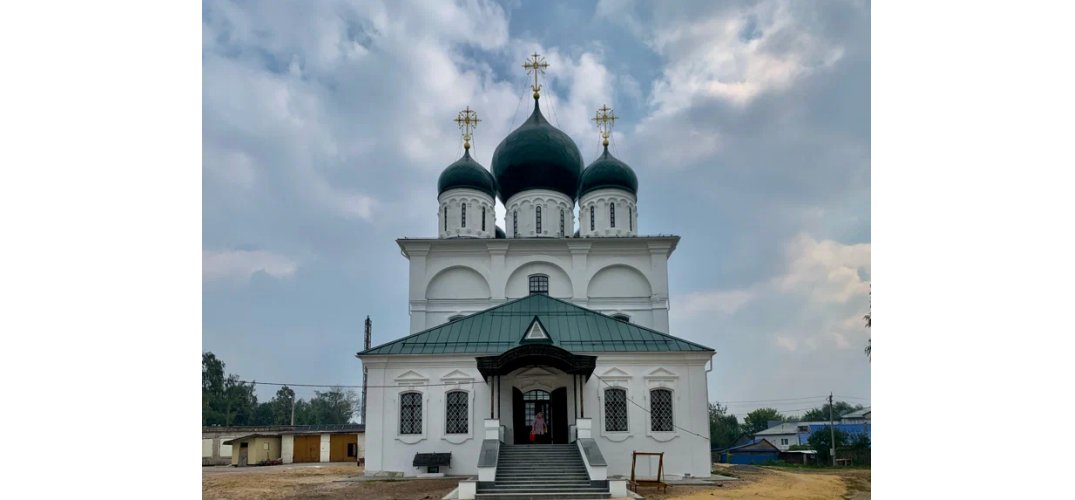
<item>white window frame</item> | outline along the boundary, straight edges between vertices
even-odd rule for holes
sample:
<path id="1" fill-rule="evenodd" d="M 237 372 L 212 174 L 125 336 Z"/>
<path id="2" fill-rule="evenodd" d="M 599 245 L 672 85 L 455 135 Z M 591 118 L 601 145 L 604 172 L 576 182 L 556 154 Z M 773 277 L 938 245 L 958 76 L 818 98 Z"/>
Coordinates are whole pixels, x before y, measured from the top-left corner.
<path id="1" fill-rule="evenodd" d="M 428 438 L 429 426 L 429 412 L 430 404 L 429 397 L 428 378 L 412 370 L 410 370 L 395 378 L 397 387 L 393 402 L 396 409 L 393 427 L 394 438 L 406 444 L 415 444 Z M 402 434 L 400 427 L 402 411 L 402 395 L 409 392 L 415 392 L 421 394 L 421 400 L 422 425 L 420 434 Z"/>
<path id="2" fill-rule="evenodd" d="M 679 401 L 679 393 L 677 389 L 678 375 L 665 368 L 657 368 L 644 377 L 645 383 L 645 400 L 644 405 L 646 409 L 646 436 L 660 442 L 670 441 L 680 436 L 679 421 L 682 411 Z M 654 431 L 652 424 L 652 415 L 650 414 L 652 397 L 652 390 L 665 389 L 671 391 L 672 401 L 673 431 Z"/>
<path id="3" fill-rule="evenodd" d="M 454 444 L 461 444 L 474 438 L 476 422 L 475 418 L 476 394 L 473 377 L 459 370 L 454 370 L 439 379 L 444 385 L 440 405 L 442 412 L 441 420 L 442 424 L 441 440 Z M 447 434 L 447 393 L 459 391 L 468 393 L 468 432 L 464 434 Z"/>

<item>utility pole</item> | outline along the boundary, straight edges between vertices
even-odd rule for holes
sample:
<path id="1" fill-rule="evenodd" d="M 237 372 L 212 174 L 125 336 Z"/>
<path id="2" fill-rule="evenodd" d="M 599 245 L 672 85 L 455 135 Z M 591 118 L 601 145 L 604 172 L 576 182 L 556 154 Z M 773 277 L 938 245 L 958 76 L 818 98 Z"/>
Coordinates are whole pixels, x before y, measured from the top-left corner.
<path id="1" fill-rule="evenodd" d="M 367 379 L 368 371 L 363 361 L 363 368 L 362 391 L 360 406 L 361 422 L 364 426 L 366 423 Z M 364 350 L 369 350 L 371 347 L 371 333 L 372 323 L 368 315 L 364 324 Z"/>
<path id="2" fill-rule="evenodd" d="M 830 391 L 829 403 L 830 407 L 829 409 L 830 417 L 830 434 L 831 448 L 830 450 L 832 458 L 832 465 L 835 466 L 836 464 L 836 445 L 834 436 L 833 409 L 833 397 Z"/>
<path id="3" fill-rule="evenodd" d="M 296 401 L 294 397 L 293 398 L 291 412 L 291 425 L 294 426 L 295 424 L 295 405 Z"/>

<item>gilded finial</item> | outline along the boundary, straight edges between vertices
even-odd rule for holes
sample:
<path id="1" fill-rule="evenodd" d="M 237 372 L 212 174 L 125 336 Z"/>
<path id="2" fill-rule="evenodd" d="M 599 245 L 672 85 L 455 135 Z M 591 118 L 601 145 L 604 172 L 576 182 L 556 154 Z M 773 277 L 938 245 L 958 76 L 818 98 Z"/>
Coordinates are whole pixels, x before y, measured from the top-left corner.
<path id="1" fill-rule="evenodd" d="M 602 108 L 598 109 L 593 120 L 597 124 L 600 134 L 603 139 L 603 146 L 607 147 L 609 144 L 609 138 L 611 135 L 611 130 L 614 123 L 619 117 L 615 116 L 612 109 L 607 107 L 607 105 L 603 105 Z"/>
<path id="2" fill-rule="evenodd" d="M 534 85 L 531 87 L 534 93 L 533 97 L 538 100 L 540 96 L 539 92 L 542 88 L 538 81 L 539 74 L 543 74 L 545 69 L 549 66 L 545 59 L 535 52 L 524 64 L 523 66 L 527 71 L 528 75 L 533 74 L 534 78 Z"/>
<path id="3" fill-rule="evenodd" d="M 467 106 L 465 110 L 459 112 L 457 118 L 453 120 L 457 123 L 460 129 L 463 130 L 464 146 L 466 150 L 470 150 L 470 141 L 472 137 L 472 131 L 477 128 L 477 124 L 481 121 L 477 116 L 476 111 L 472 110 Z"/>

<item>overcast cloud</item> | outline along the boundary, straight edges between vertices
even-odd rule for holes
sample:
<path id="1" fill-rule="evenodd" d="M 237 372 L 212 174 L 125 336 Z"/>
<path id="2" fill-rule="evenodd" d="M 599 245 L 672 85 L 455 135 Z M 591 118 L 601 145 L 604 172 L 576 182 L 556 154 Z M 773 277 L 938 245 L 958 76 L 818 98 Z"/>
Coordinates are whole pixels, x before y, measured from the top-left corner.
<path id="1" fill-rule="evenodd" d="M 399 237 L 436 236 L 436 176 L 462 154 L 455 113 L 469 104 L 483 120 L 474 140 L 474 156 L 488 168 L 494 146 L 529 113 L 528 85 L 520 65 L 535 50 L 549 59 L 546 117 L 574 138 L 588 163 L 599 153 L 599 138 L 588 120 L 603 103 L 617 110 L 614 154 L 634 167 L 639 179 L 639 229 L 643 234 L 672 233 L 683 237 L 670 262 L 671 333 L 716 348 L 709 398 L 732 402 L 828 395 L 870 398 L 870 364 L 863 351 L 870 333 L 865 327 L 870 277 L 870 3 L 854 1 L 666 2 L 631 1 L 287 2 L 235 2 L 216 0 L 203 3 L 203 344 L 243 378 L 277 382 L 360 384 L 362 320 L 371 315 L 376 345 L 408 334 L 407 263 L 393 240 Z M 790 411 L 814 405 L 785 401 L 771 406 Z M 740 416 L 760 404 L 732 403 Z M 267 401 L 276 389 L 262 386 L 258 397 Z"/>

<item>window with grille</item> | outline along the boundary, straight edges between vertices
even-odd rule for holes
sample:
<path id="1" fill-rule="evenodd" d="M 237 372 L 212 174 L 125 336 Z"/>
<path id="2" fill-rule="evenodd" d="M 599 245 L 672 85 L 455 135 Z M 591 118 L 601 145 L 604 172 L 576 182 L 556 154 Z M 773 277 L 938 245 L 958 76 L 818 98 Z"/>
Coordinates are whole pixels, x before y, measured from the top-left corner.
<path id="1" fill-rule="evenodd" d="M 548 276 L 542 275 L 534 275 L 529 277 L 529 294 L 548 294 L 549 286 Z"/>
<path id="2" fill-rule="evenodd" d="M 455 391 L 447 393 L 446 404 L 446 434 L 467 434 L 469 421 L 468 393 L 461 391 Z"/>
<path id="3" fill-rule="evenodd" d="M 672 390 L 658 389 L 650 392 L 651 418 L 651 429 L 655 432 L 670 432 L 674 431 Z"/>
<path id="4" fill-rule="evenodd" d="M 615 207 L 614 203 L 610 203 L 610 226 L 611 228 L 615 228 Z"/>
<path id="5" fill-rule="evenodd" d="M 565 213 L 563 209 L 561 209 L 560 214 L 560 233 L 561 237 L 566 235 L 565 230 Z"/>
<path id="6" fill-rule="evenodd" d="M 518 237 L 518 224 L 517 211 L 513 211 L 513 237 Z"/>
<path id="7" fill-rule="evenodd" d="M 422 395 L 419 393 L 409 392 L 401 395 L 400 414 L 400 435 L 415 434 L 422 434 Z"/>
<path id="8" fill-rule="evenodd" d="M 542 229 L 541 211 L 541 207 L 537 205 L 536 210 L 536 231 L 539 235 L 541 233 Z"/>
<path id="9" fill-rule="evenodd" d="M 461 206 L 461 227 L 464 228 L 466 227 L 466 205 L 464 202 Z"/>
<path id="10" fill-rule="evenodd" d="M 482 207 L 481 215 L 482 217 L 481 228 L 482 232 L 486 230 L 486 211 L 485 207 Z"/>
<path id="11" fill-rule="evenodd" d="M 594 208 L 595 207 L 591 206 L 590 213 L 590 221 L 591 230 L 592 232 L 595 228 L 595 215 Z"/>
<path id="12" fill-rule="evenodd" d="M 624 432 L 628 431 L 626 390 L 620 389 L 607 389 L 605 392 L 604 408 L 605 412 L 605 430 L 609 432 Z"/>

